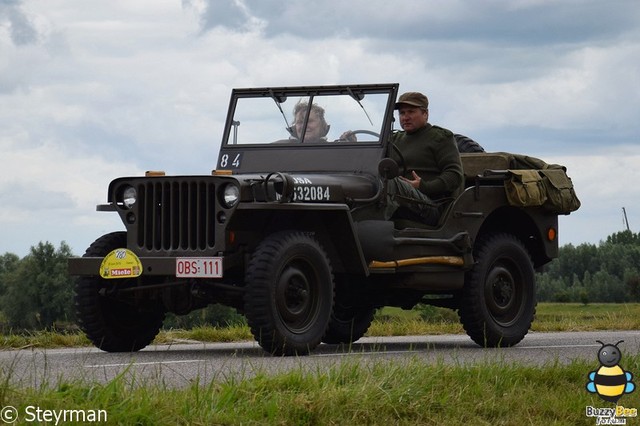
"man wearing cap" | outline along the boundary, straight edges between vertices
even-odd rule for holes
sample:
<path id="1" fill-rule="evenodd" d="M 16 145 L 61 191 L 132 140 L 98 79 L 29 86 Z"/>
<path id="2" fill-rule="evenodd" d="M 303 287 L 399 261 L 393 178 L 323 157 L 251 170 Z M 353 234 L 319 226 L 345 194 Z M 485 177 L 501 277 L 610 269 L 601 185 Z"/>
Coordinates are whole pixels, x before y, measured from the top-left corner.
<path id="1" fill-rule="evenodd" d="M 394 106 L 399 112 L 399 120 L 403 131 L 395 132 L 390 142 L 394 145 L 388 154 L 399 164 L 404 175 L 390 181 L 388 190 L 390 196 L 388 205 L 384 215 L 389 217 L 406 214 L 408 209 L 411 219 L 417 214 L 426 224 L 435 225 L 438 221 L 440 214 L 439 206 L 447 199 L 458 195 L 462 190 L 464 181 L 460 157 L 453 135 L 451 131 L 428 123 L 428 99 L 424 94 L 417 92 L 408 92 L 401 95 Z"/>

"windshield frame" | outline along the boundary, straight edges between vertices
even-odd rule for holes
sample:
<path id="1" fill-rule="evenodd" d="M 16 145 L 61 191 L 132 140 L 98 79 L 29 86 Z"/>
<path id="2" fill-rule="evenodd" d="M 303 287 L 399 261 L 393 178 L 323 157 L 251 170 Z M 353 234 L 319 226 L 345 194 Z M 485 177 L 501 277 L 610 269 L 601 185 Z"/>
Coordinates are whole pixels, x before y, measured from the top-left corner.
<path id="1" fill-rule="evenodd" d="M 395 83 L 385 84 L 283 87 L 249 88 L 237 88 L 232 90 L 227 117 L 224 128 L 216 170 L 230 170 L 234 173 L 281 171 L 329 171 L 334 170 L 373 171 L 386 150 L 386 144 L 390 136 L 393 120 L 394 107 L 399 85 Z M 271 106 L 282 115 L 282 127 L 288 130 L 293 126 L 288 120 L 287 111 L 282 110 L 282 104 L 285 100 L 298 97 L 308 99 L 302 132 L 305 136 L 313 100 L 321 96 L 349 96 L 367 120 L 372 123 L 366 108 L 359 102 L 371 94 L 386 95 L 386 104 L 382 116 L 375 121 L 380 124 L 380 133 L 378 138 L 368 135 L 365 141 L 347 141 L 343 140 L 326 143 L 277 143 L 286 141 L 262 141 L 258 143 L 232 143 L 234 136 L 234 118 L 239 101 L 246 98 L 265 98 L 272 102 Z M 326 160 L 331 154 L 326 151 L 345 151 L 334 155 L 331 162 Z M 243 164 L 229 160 L 242 160 Z M 287 161 L 284 157 L 295 157 Z M 266 161 L 258 161 L 260 156 Z M 345 161 L 348 156 L 353 161 Z"/>

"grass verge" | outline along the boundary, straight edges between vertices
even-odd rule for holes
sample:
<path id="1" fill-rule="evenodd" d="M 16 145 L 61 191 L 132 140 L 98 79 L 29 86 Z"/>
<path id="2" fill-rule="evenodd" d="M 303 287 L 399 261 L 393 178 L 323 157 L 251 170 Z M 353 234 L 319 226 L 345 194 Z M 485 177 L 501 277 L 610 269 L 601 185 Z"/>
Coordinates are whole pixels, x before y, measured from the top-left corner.
<path id="1" fill-rule="evenodd" d="M 13 405 L 23 420 L 31 407 L 36 406 L 42 410 L 104 410 L 109 424 L 161 425 L 208 425 L 212 424 L 239 425 L 276 424 L 280 425 L 359 424 L 412 425 L 416 424 L 531 425 L 566 425 L 595 424 L 595 419 L 586 417 L 585 407 L 611 407 L 585 390 L 587 375 L 595 366 L 578 360 L 566 365 L 555 362 L 540 368 L 494 362 L 469 365 L 457 365 L 440 361 L 430 365 L 414 358 L 404 362 L 388 362 L 358 363 L 355 359 L 312 373 L 297 369 L 287 373 L 274 375 L 260 373 L 244 380 L 232 379 L 220 382 L 194 383 L 189 388 L 177 389 L 156 383 L 145 386 L 133 385 L 122 376 L 106 384 L 76 382 L 54 384 L 32 389 L 12 388 L 6 377 L 1 377 L 0 406 Z M 640 356 L 626 357 L 625 366 L 632 371 L 640 371 Z"/>

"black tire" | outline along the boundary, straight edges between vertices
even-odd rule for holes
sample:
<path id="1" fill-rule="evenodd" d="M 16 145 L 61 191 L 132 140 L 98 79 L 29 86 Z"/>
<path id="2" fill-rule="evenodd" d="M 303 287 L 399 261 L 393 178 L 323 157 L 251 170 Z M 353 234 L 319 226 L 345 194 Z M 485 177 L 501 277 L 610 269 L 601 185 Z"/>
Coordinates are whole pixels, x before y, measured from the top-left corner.
<path id="1" fill-rule="evenodd" d="M 367 303 L 362 304 L 362 298 L 353 286 L 358 284 L 349 281 L 345 276 L 336 277 L 336 289 L 335 302 L 333 310 L 326 333 L 323 339 L 323 343 L 334 344 L 348 344 L 357 341 L 366 333 L 372 322 L 376 311 L 377 310 Z"/>
<path id="2" fill-rule="evenodd" d="M 510 347 L 521 341 L 528 332 L 534 317 L 536 305 L 535 290 L 535 276 L 531 258 L 521 241 L 509 234 L 496 234 L 486 239 L 479 241 L 474 253 L 476 264 L 466 275 L 459 312 L 461 323 L 472 340 L 482 347 Z"/>
<path id="3" fill-rule="evenodd" d="M 108 352 L 131 352 L 140 350 L 150 344 L 158 333 L 162 325 L 165 314 L 165 310 L 156 305 L 143 309 L 106 295 L 107 289 L 116 284 L 120 287 L 125 287 L 134 284 L 136 279 L 118 279 L 116 283 L 111 283 L 99 276 L 84 276 L 77 279 L 75 286 L 75 305 L 76 315 L 79 326 L 96 347 Z M 126 247 L 126 232 L 115 232 L 101 236 L 86 250 L 84 257 L 104 257 L 114 249 Z"/>
<path id="4" fill-rule="evenodd" d="M 249 326 L 253 335 L 263 349 L 275 355 L 305 355 L 319 345 L 324 335 L 332 312 L 334 299 L 334 287 L 332 270 L 325 251 L 313 237 L 300 232 L 289 231 L 272 234 L 260 243 L 252 256 L 246 272 L 245 315 Z"/>
<path id="5" fill-rule="evenodd" d="M 485 152 L 482 146 L 470 138 L 460 134 L 454 134 L 454 138 L 456 142 L 458 149 L 459 153 L 464 153 Z"/>

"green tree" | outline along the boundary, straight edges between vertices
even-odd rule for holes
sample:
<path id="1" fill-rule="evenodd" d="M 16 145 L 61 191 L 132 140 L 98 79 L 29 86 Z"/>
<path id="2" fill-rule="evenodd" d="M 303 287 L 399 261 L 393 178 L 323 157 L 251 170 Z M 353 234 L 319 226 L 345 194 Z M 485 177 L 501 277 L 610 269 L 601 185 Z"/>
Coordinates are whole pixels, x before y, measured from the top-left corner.
<path id="1" fill-rule="evenodd" d="M 20 259 L 17 255 L 10 253 L 6 253 L 0 256 L 0 297 L 5 294 L 6 288 L 6 282 L 8 275 L 14 271 L 19 265 Z"/>
<path id="2" fill-rule="evenodd" d="M 14 270 L 19 262 L 20 258 L 16 255 L 12 253 L 5 253 L 4 255 L 0 255 L 0 276 L 7 272 L 10 272 Z"/>
<path id="3" fill-rule="evenodd" d="M 640 246 L 640 233 L 634 233 L 629 230 L 618 232 L 607 237 L 606 242 L 612 244 L 627 244 L 636 245 Z"/>
<path id="4" fill-rule="evenodd" d="M 2 298 L 2 309 L 11 328 L 32 329 L 50 328 L 58 321 L 68 321 L 72 319 L 72 301 L 73 283 L 67 272 L 67 258 L 71 256 L 70 248 L 65 242 L 61 243 L 60 247 L 57 251 L 52 244 L 40 242 L 37 247 L 31 247 L 30 253 L 18 263 L 17 267 L 6 275 L 6 291 Z"/>
<path id="5" fill-rule="evenodd" d="M 640 302 L 640 273 L 637 268 L 638 265 L 634 265 L 634 266 L 626 268 L 624 274 L 624 281 L 626 288 L 627 297 L 629 302 Z"/>
<path id="6" fill-rule="evenodd" d="M 545 273 L 554 278 L 566 280 L 566 285 L 571 286 L 573 274 L 580 277 L 587 271 L 593 274 L 599 270 L 599 265 L 596 260 L 598 256 L 599 249 L 596 245 L 585 243 L 576 247 L 571 244 L 568 244 L 559 248 L 558 258 L 554 259 L 545 269 Z"/>
<path id="7" fill-rule="evenodd" d="M 5 331 L 7 324 L 6 317 L 3 311 L 2 301 L 6 293 L 8 285 L 7 283 L 11 274 L 16 270 L 19 265 L 20 259 L 17 255 L 10 253 L 6 253 L 0 257 L 0 330 Z"/>
<path id="8" fill-rule="evenodd" d="M 569 244 L 559 248 L 559 256 L 547 265 L 539 278 L 539 300 L 544 301 L 605 302 L 640 301 L 640 274 L 638 270 L 640 263 L 640 235 L 629 231 L 614 233 L 598 245 L 588 244 L 582 244 L 575 246 Z"/>
<path id="9" fill-rule="evenodd" d="M 626 290 L 622 279 L 615 275 L 611 274 L 605 270 L 601 270 L 594 274 L 591 281 L 591 285 L 589 289 L 589 299 L 594 302 L 621 303 L 626 301 Z"/>

